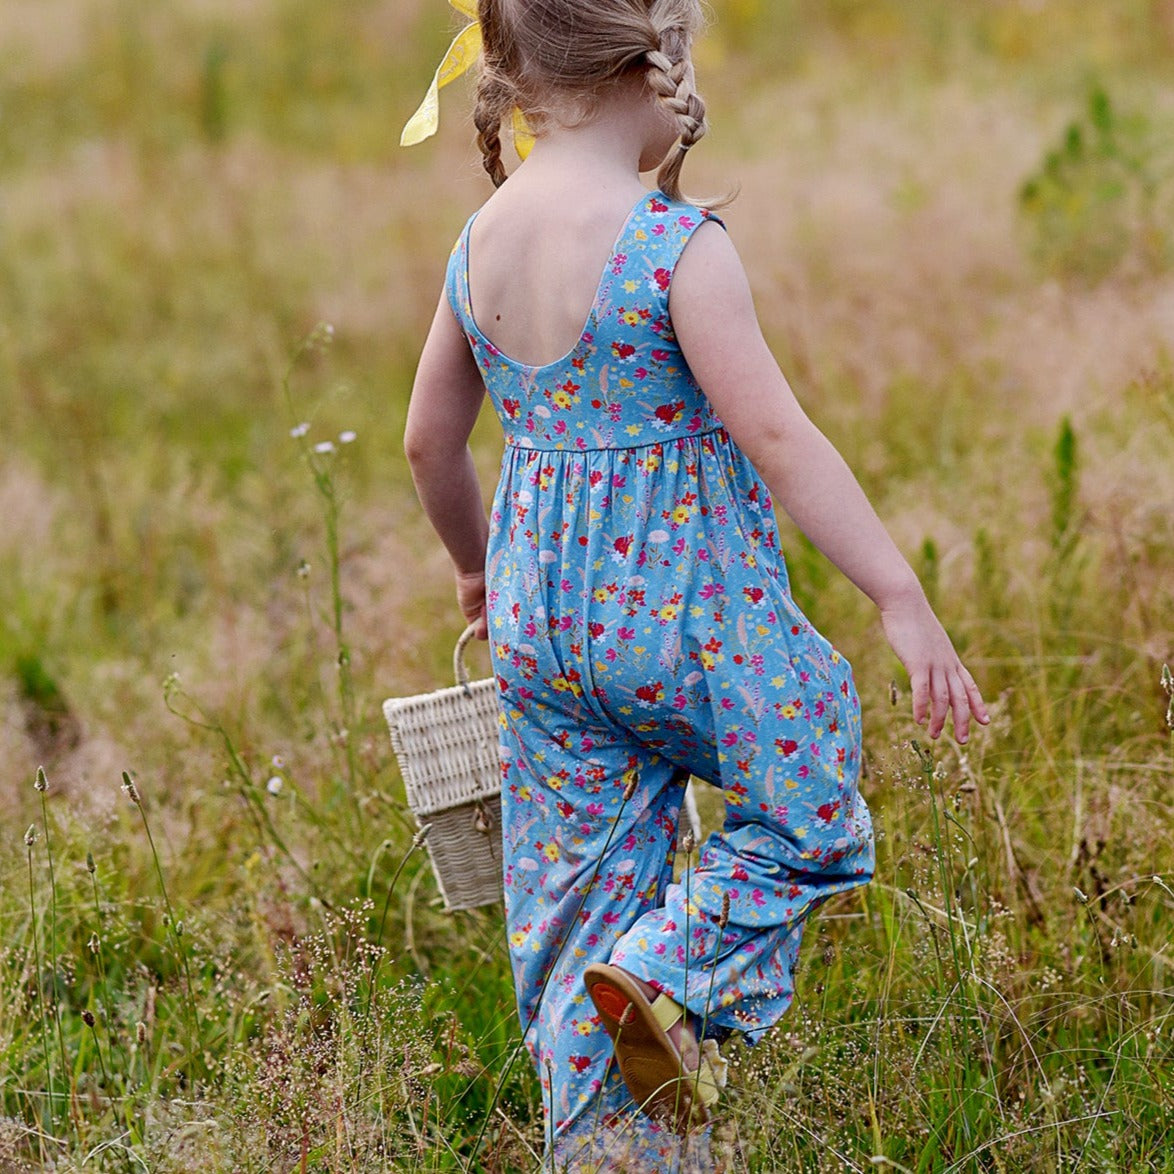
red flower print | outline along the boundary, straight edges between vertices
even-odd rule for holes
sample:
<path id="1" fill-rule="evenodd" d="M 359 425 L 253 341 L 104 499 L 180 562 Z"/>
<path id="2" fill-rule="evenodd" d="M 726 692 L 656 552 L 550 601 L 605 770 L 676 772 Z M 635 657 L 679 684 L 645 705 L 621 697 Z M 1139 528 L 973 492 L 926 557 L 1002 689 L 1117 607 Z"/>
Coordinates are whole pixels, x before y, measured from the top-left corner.
<path id="1" fill-rule="evenodd" d="M 650 685 L 637 686 L 636 693 L 637 698 L 648 703 L 656 703 L 663 699 L 664 693 L 663 683 L 658 681 Z"/>
<path id="2" fill-rule="evenodd" d="M 569 1063 L 576 1073 L 583 1073 L 586 1069 L 590 1067 L 591 1061 L 589 1057 L 578 1055 L 571 1055 L 569 1058 Z"/>
<path id="3" fill-rule="evenodd" d="M 615 549 L 621 556 L 625 557 L 628 555 L 633 539 L 631 535 L 626 535 L 615 539 L 613 544 Z"/>
<path id="4" fill-rule="evenodd" d="M 782 754 L 789 757 L 798 751 L 799 747 L 797 742 L 792 739 L 776 739 L 775 744 Z"/>
<path id="5" fill-rule="evenodd" d="M 668 206 L 654 197 L 652 197 L 649 206 L 650 211 L 657 214 L 661 214 L 668 211 Z"/>
<path id="6" fill-rule="evenodd" d="M 670 425 L 677 422 L 683 414 L 685 406 L 684 402 L 676 402 L 658 406 L 655 410 L 655 414 L 657 418 L 665 423 Z"/>
<path id="7" fill-rule="evenodd" d="M 520 404 L 518 400 L 506 398 L 502 400 L 502 408 L 511 419 L 517 419 L 520 412 Z"/>
<path id="8" fill-rule="evenodd" d="M 669 352 L 660 348 L 656 348 L 651 351 L 651 358 L 657 362 L 664 362 L 668 360 L 670 356 Z"/>
<path id="9" fill-rule="evenodd" d="M 617 341 L 612 341 L 611 348 L 614 357 L 621 360 L 629 359 L 635 352 L 635 347 L 630 344 Z"/>
<path id="10" fill-rule="evenodd" d="M 837 818 L 840 807 L 840 801 L 836 801 L 823 804 L 818 808 L 816 813 L 819 818 L 825 822 L 829 823 L 833 821 Z"/>
<path id="11" fill-rule="evenodd" d="M 748 586 L 743 589 L 744 596 L 752 605 L 756 605 L 761 602 L 764 593 L 761 588 L 754 586 Z"/>
<path id="12" fill-rule="evenodd" d="M 653 275 L 653 279 L 660 290 L 665 291 L 669 288 L 671 281 L 671 273 L 668 269 L 662 268 L 658 268 Z"/>

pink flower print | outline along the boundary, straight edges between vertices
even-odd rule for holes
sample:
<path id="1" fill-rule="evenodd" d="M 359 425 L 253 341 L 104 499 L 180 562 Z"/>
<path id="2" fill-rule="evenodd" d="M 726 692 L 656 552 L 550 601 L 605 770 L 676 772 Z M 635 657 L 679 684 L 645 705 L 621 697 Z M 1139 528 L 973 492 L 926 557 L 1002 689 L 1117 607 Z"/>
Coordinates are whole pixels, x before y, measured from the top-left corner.
<path id="1" fill-rule="evenodd" d="M 652 279 L 658 289 L 663 292 L 668 290 L 671 283 L 671 271 L 663 267 L 655 270 Z"/>
<path id="2" fill-rule="evenodd" d="M 679 712 L 685 710 L 688 704 L 687 699 L 683 692 L 677 692 L 674 696 L 672 703 L 673 708 Z"/>
<path id="3" fill-rule="evenodd" d="M 651 351 L 651 358 L 658 363 L 662 363 L 666 361 L 671 357 L 667 350 L 656 348 Z"/>
<path id="4" fill-rule="evenodd" d="M 620 627 L 617 631 L 618 638 L 622 641 L 630 641 L 635 639 L 636 635 L 636 629 L 629 627 Z"/>
<path id="5" fill-rule="evenodd" d="M 668 211 L 668 206 L 654 196 L 650 198 L 649 209 L 653 214 L 662 214 Z"/>
<path id="6" fill-rule="evenodd" d="M 662 224 L 654 224 L 651 230 L 654 236 L 663 236 L 666 232 L 666 227 Z"/>

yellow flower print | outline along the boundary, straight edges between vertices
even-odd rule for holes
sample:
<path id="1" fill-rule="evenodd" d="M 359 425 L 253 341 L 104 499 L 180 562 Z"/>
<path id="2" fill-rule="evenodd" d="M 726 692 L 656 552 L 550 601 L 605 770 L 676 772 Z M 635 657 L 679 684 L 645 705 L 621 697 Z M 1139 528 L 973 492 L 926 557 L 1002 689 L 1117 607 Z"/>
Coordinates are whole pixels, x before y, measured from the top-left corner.
<path id="1" fill-rule="evenodd" d="M 558 861 L 560 857 L 559 847 L 556 843 L 550 842 L 543 848 L 543 854 L 550 862 L 554 863 Z"/>
<path id="2" fill-rule="evenodd" d="M 562 409 L 570 408 L 572 404 L 572 398 L 565 390 L 560 389 L 555 391 L 552 397 L 552 402 L 555 407 Z"/>

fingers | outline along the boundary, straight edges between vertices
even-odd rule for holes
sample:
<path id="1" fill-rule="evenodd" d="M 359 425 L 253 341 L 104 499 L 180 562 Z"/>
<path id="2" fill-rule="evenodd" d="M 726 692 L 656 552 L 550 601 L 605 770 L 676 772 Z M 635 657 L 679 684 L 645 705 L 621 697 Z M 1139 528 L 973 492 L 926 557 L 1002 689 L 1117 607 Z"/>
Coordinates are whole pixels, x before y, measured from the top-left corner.
<path id="1" fill-rule="evenodd" d="M 913 697 L 913 715 L 918 724 L 926 727 L 928 736 L 937 740 L 945 727 L 948 716 L 952 720 L 954 736 L 958 744 L 967 744 L 970 734 L 970 724 L 972 719 L 983 725 L 989 724 L 990 717 L 977 686 L 970 674 L 960 662 L 950 669 L 938 666 L 914 674 L 911 678 Z"/>
<path id="2" fill-rule="evenodd" d="M 964 666 L 960 666 L 961 675 L 967 696 L 970 710 L 978 722 L 983 725 L 989 724 L 990 716 L 977 685 L 968 671 Z"/>
<path id="3" fill-rule="evenodd" d="M 961 745 L 965 745 L 969 738 L 971 710 L 970 699 L 961 673 L 957 672 L 952 675 L 950 692 L 954 734 L 955 740 Z"/>
<path id="4" fill-rule="evenodd" d="M 929 674 L 925 672 L 912 672 L 910 679 L 914 720 L 920 725 L 925 725 L 929 710 Z"/>
<path id="5" fill-rule="evenodd" d="M 930 718 L 927 732 L 931 738 L 936 739 L 942 732 L 951 703 L 951 691 L 949 677 L 939 667 L 931 671 L 929 689 L 931 705 Z"/>

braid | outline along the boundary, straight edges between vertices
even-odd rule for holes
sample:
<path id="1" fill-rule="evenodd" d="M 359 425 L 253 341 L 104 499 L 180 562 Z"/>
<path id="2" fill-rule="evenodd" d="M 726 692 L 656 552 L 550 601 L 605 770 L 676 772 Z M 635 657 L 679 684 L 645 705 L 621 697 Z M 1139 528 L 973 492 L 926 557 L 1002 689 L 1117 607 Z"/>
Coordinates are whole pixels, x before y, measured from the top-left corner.
<path id="1" fill-rule="evenodd" d="M 671 198 L 681 200 L 680 177 L 686 152 L 707 132 L 706 111 L 704 102 L 694 87 L 688 51 L 688 41 L 680 28 L 670 27 L 659 31 L 660 47 L 646 54 L 648 84 L 674 118 L 679 128 L 679 142 L 662 163 L 658 173 L 659 187 Z"/>
<path id="2" fill-rule="evenodd" d="M 512 107 L 512 91 L 487 70 L 482 75 L 478 88 L 474 117 L 474 123 L 478 132 L 477 143 L 483 157 L 483 165 L 495 187 L 501 187 L 508 177 L 502 161 L 501 122 Z"/>

